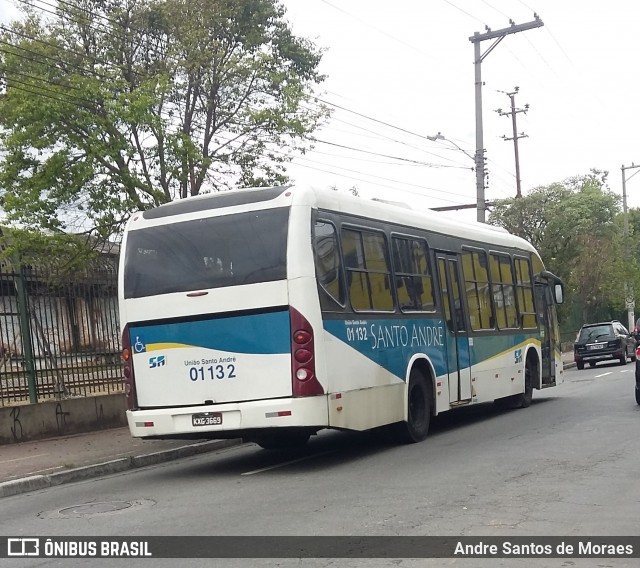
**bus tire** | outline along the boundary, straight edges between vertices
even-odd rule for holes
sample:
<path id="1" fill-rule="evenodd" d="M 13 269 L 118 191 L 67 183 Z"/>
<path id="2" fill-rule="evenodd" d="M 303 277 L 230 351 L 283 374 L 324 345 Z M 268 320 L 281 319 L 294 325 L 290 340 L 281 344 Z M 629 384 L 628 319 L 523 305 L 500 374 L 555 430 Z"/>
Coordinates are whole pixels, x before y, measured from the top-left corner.
<path id="1" fill-rule="evenodd" d="M 515 396 L 514 400 L 516 408 L 526 408 L 531 405 L 533 393 L 533 374 L 536 367 L 533 359 L 528 359 L 525 368 L 524 392 Z"/>
<path id="2" fill-rule="evenodd" d="M 427 436 L 429 428 L 432 409 L 432 390 L 428 381 L 420 370 L 413 368 L 410 373 L 407 397 L 408 410 L 407 420 L 397 424 L 397 440 L 403 443 L 416 443 L 424 440 Z"/>

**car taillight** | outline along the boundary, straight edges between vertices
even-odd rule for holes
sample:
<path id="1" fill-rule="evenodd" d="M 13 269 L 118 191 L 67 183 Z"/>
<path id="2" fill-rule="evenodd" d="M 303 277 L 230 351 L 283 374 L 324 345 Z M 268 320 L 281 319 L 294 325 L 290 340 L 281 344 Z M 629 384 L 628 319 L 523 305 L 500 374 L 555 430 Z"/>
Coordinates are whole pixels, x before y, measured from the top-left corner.
<path id="1" fill-rule="evenodd" d="M 315 396 L 324 394 L 324 390 L 316 378 L 314 340 L 313 330 L 309 322 L 294 308 L 290 307 L 292 370 L 292 392 L 294 397 Z"/>
<path id="2" fill-rule="evenodd" d="M 130 411 L 137 407 L 134 370 L 133 365 L 130 337 L 128 325 L 126 325 L 123 330 L 122 335 L 122 349 L 123 371 L 125 387 L 125 391 L 127 402 L 127 407 Z"/>

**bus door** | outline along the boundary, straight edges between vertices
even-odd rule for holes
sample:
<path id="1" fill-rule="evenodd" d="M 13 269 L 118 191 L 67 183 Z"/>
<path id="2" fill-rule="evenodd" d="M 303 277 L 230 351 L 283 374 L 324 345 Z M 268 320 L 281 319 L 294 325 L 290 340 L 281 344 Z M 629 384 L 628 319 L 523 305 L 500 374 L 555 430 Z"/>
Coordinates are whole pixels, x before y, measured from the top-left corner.
<path id="1" fill-rule="evenodd" d="M 560 350 L 560 337 L 554 307 L 554 303 L 551 286 L 547 281 L 537 282 L 535 286 L 536 306 L 540 328 L 540 332 L 542 359 L 542 367 L 541 371 L 542 379 L 542 387 L 556 385 L 556 369 L 555 354 L 556 350 Z"/>
<path id="2" fill-rule="evenodd" d="M 446 321 L 447 365 L 450 403 L 470 400 L 472 397 L 469 343 L 464 308 L 463 292 L 458 270 L 458 260 L 457 255 L 439 252 L 436 255 L 440 288 L 442 293 L 443 313 Z"/>

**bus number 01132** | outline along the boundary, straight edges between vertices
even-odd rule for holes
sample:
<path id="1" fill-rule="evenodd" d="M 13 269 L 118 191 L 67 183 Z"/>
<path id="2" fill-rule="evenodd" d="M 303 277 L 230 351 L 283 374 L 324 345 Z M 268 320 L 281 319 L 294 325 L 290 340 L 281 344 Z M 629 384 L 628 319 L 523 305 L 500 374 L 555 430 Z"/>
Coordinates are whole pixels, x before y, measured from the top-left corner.
<path id="1" fill-rule="evenodd" d="M 359 326 L 361 327 L 347 327 L 346 330 L 347 339 L 349 342 L 354 341 L 367 341 L 367 331 L 366 327 Z"/>
<path id="2" fill-rule="evenodd" d="M 232 379 L 236 378 L 235 365 L 231 364 L 225 365 L 227 366 L 219 365 L 206 367 L 189 367 L 189 376 L 191 381 L 195 381 L 208 379 L 212 380 L 219 379 Z"/>

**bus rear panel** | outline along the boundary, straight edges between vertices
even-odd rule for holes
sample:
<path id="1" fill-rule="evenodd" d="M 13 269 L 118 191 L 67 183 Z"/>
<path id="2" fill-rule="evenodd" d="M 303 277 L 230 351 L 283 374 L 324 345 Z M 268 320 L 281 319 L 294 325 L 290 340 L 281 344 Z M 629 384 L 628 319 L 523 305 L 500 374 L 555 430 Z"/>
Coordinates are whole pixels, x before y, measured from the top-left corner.
<path id="1" fill-rule="evenodd" d="M 298 310 L 290 306 L 287 279 L 287 245 L 290 208 L 282 195 L 274 206 L 247 211 L 247 204 L 228 211 L 224 208 L 165 216 L 139 214 L 131 220 L 124 242 L 124 257 L 121 269 L 121 320 L 124 324 L 123 341 L 128 399 L 128 424 L 133 435 L 138 437 L 215 438 L 246 436 L 274 428 L 316 430 L 327 426 L 326 394 L 316 378 L 313 328 Z"/>

